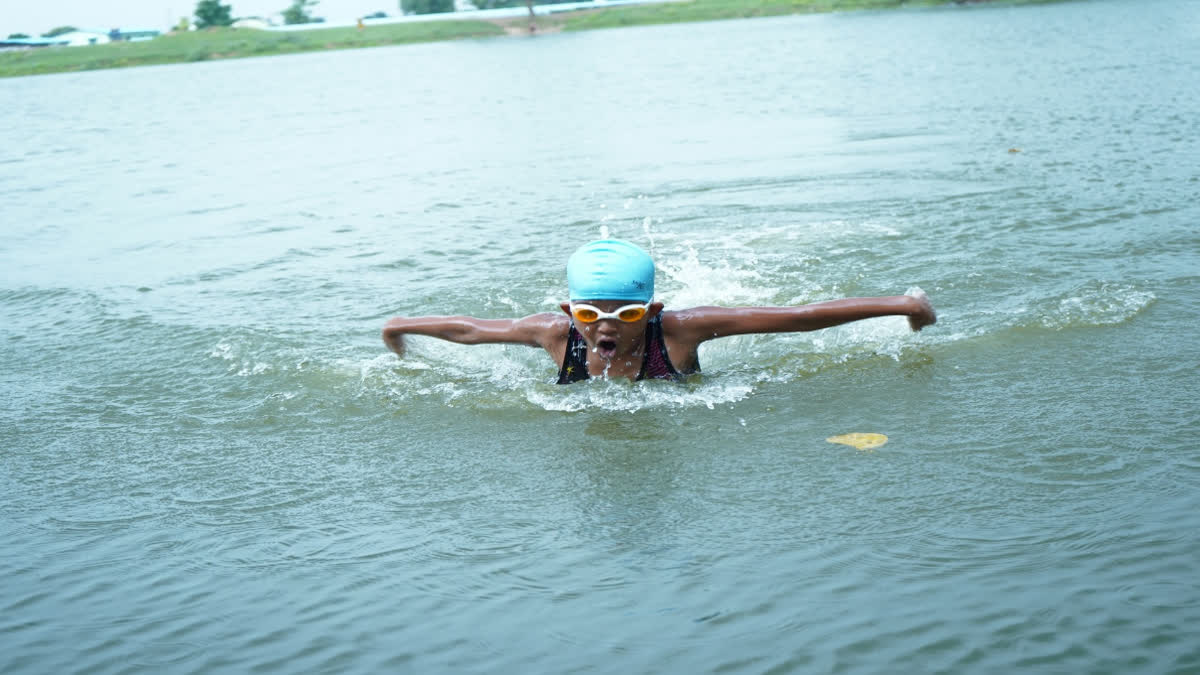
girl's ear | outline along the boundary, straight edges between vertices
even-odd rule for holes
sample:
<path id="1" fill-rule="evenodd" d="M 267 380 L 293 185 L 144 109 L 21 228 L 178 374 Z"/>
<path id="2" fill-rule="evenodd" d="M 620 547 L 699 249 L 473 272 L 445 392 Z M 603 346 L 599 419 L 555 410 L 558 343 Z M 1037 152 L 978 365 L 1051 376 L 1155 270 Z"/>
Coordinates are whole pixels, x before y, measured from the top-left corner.
<path id="1" fill-rule="evenodd" d="M 563 312 L 569 316 L 571 316 L 570 306 L 570 302 L 561 302 L 559 305 Z"/>
<path id="2" fill-rule="evenodd" d="M 652 302 L 649 306 L 647 313 L 648 318 L 652 319 L 660 314 L 664 308 L 664 304 L 660 302 Z"/>

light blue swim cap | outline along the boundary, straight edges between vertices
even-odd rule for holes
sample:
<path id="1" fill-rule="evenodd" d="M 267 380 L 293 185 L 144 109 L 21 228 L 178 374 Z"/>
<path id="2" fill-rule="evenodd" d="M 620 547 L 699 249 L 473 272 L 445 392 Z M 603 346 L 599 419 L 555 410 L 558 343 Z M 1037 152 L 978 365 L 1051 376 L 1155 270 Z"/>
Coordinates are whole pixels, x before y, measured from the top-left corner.
<path id="1" fill-rule="evenodd" d="M 653 296 L 655 268 L 653 260 L 647 252 L 632 243 L 614 239 L 592 241 L 582 246 L 571 255 L 567 263 L 567 277 L 570 300 L 626 300 L 649 302 Z"/>

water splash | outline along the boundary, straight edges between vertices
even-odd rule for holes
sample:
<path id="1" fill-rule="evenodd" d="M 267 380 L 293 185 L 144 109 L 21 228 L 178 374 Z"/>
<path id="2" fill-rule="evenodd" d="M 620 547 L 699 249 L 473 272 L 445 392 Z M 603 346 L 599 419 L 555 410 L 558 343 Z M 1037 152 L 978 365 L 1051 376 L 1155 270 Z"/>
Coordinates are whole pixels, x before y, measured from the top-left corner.
<path id="1" fill-rule="evenodd" d="M 1012 311 L 994 311 L 994 307 L 939 308 L 942 313 L 940 325 L 919 334 L 912 333 L 904 317 L 882 317 L 809 333 L 737 336 L 702 344 L 699 355 L 705 374 L 685 384 L 596 379 L 566 387 L 554 384 L 558 370 L 542 350 L 512 345 L 461 345 L 418 336 L 410 339 L 410 351 L 403 360 L 377 350 L 279 345 L 278 337 L 255 331 L 219 339 L 207 355 L 223 365 L 227 375 L 253 381 L 266 399 L 281 400 L 276 394 L 306 391 L 293 406 L 313 405 L 345 395 L 363 401 L 384 401 L 387 408 L 428 403 L 450 407 L 568 412 L 591 410 L 627 411 L 711 408 L 747 399 L 764 386 L 801 380 L 829 369 L 885 357 L 897 363 L 916 350 L 1003 331 L 1015 325 L 1060 329 L 1071 326 L 1110 325 L 1123 322 L 1154 302 L 1154 294 L 1133 285 L 1092 281 L 1058 295 L 1038 299 Z M 670 308 L 708 304 L 741 305 L 786 304 L 779 298 L 799 291 L 795 304 L 820 300 L 812 285 L 797 290 L 791 277 L 797 270 L 783 270 L 774 257 L 764 263 L 757 250 L 719 234 L 710 239 L 656 234 L 649 218 L 642 221 L 642 234 L 654 241 L 660 270 L 660 297 Z M 519 316 L 545 309 L 525 301 L 544 289 L 528 290 L 518 285 L 485 295 L 485 309 L 506 316 Z M 906 290 L 911 296 L 925 293 L 914 285 Z M 758 236 L 783 236 L 782 232 L 756 232 Z M 608 226 L 601 226 L 601 236 L 611 235 Z M 548 294 L 543 304 L 554 304 Z"/>
<path id="2" fill-rule="evenodd" d="M 590 410 L 618 411 L 632 413 L 644 410 L 677 410 L 703 407 L 710 409 L 745 399 L 753 393 L 753 384 L 738 381 L 708 382 L 701 380 L 688 384 L 660 381 L 630 382 L 626 380 L 593 379 L 564 387 L 529 387 L 523 392 L 527 401 L 546 411 L 575 412 Z"/>
<path id="3" fill-rule="evenodd" d="M 730 305 L 747 304 L 763 304 L 779 292 L 778 288 L 770 286 L 762 273 L 755 269 L 755 260 L 751 259 L 739 265 L 731 264 L 727 259 L 714 264 L 701 262 L 697 247 L 688 243 L 679 256 L 670 257 L 670 262 L 660 262 L 659 266 L 665 276 L 664 291 L 659 294 L 662 301 L 670 307 L 685 307 L 717 303 Z"/>
<path id="4" fill-rule="evenodd" d="M 1079 326 L 1102 326 L 1117 325 L 1129 320 L 1150 306 L 1157 298 L 1152 292 L 1140 290 L 1133 286 L 1106 282 L 1090 282 L 1074 289 L 1068 294 L 1046 301 L 1037 313 L 1039 323 L 1044 327 L 1056 330 Z"/>
<path id="5" fill-rule="evenodd" d="M 1015 306 L 979 310 L 974 315 L 987 320 L 987 324 L 976 327 L 978 333 L 992 332 L 1001 328 L 1043 328 L 1058 331 L 1067 329 L 1118 325 L 1130 320 L 1151 306 L 1158 299 L 1155 294 L 1136 285 L 1094 280 L 1078 285 L 1067 291 L 1053 295 L 1023 299 Z"/>

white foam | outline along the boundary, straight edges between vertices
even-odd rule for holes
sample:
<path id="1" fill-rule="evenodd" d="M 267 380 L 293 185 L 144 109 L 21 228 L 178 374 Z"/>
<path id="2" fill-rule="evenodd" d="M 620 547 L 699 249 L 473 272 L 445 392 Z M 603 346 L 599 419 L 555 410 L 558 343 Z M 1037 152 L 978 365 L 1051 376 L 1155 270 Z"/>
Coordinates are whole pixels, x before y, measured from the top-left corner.
<path id="1" fill-rule="evenodd" d="M 776 294 L 778 289 L 764 284 L 763 275 L 751 266 L 756 262 L 751 258 L 749 268 L 735 267 L 725 260 L 715 264 L 701 262 L 697 249 L 689 243 L 680 255 L 672 257 L 671 262 L 660 263 L 659 267 L 665 275 L 664 283 L 657 294 L 668 307 L 685 307 L 716 304 L 755 304 L 764 302 Z"/>
<path id="2" fill-rule="evenodd" d="M 209 357 L 230 360 L 236 358 L 233 352 L 234 346 L 227 342 L 221 342 L 213 347 L 209 354 Z"/>
<path id="3" fill-rule="evenodd" d="M 251 365 L 244 366 L 235 374 L 240 377 L 247 377 L 253 375 L 259 375 L 270 371 L 273 367 L 269 364 L 264 362 L 258 362 Z"/>
<path id="4" fill-rule="evenodd" d="M 1156 296 L 1151 292 L 1138 289 L 1132 286 L 1105 282 L 1093 282 L 1077 288 L 1068 296 L 1058 298 L 1051 311 L 1043 311 L 1039 322 L 1047 328 L 1060 329 L 1076 325 L 1087 326 L 1115 325 L 1125 322 L 1146 308 L 1156 300 Z"/>
<path id="5" fill-rule="evenodd" d="M 718 405 L 730 404 L 748 397 L 754 388 L 746 384 L 732 382 L 689 384 L 660 381 L 630 382 L 626 380 L 593 379 L 574 384 L 569 387 L 530 387 L 525 390 L 525 397 L 531 403 L 547 411 L 574 412 L 589 410 L 621 411 L 633 413 L 642 410 L 685 409 L 703 406 L 711 410 Z"/>

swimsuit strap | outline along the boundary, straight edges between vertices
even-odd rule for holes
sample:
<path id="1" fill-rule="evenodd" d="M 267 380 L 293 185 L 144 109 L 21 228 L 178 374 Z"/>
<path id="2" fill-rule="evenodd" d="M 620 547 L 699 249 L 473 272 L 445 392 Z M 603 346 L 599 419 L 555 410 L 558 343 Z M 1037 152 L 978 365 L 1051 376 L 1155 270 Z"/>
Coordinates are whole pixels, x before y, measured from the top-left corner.
<path id="1" fill-rule="evenodd" d="M 582 380 L 589 379 L 587 364 L 587 345 L 581 335 L 576 329 L 572 320 L 569 327 L 568 339 L 563 362 L 557 381 L 558 384 L 567 384 Z"/>
<path id="2" fill-rule="evenodd" d="M 682 375 L 676 370 L 670 360 L 665 344 L 661 322 L 661 314 L 649 322 L 647 326 L 645 341 L 645 354 L 641 370 L 636 380 L 651 379 L 682 379 Z"/>

